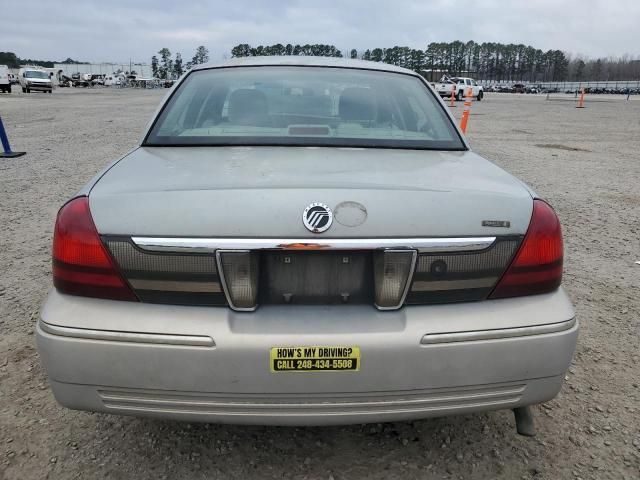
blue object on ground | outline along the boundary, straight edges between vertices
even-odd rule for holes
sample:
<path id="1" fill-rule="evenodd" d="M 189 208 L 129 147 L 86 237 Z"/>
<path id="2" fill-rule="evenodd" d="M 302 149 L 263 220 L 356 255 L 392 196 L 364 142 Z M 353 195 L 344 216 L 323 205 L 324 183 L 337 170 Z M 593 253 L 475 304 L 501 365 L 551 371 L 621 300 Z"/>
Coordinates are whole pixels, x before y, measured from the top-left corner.
<path id="1" fill-rule="evenodd" d="M 4 152 L 0 152 L 0 158 L 12 158 L 21 156 L 26 154 L 26 152 L 12 152 L 7 135 L 2 122 L 2 118 L 0 116 L 0 142 L 2 143 L 3 151 Z"/>

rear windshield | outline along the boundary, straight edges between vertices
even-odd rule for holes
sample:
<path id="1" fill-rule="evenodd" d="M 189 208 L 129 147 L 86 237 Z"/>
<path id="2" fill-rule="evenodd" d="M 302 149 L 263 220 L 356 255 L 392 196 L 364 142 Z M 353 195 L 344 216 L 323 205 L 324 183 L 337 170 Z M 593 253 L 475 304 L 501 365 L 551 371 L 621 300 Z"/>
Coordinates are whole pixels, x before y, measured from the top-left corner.
<path id="1" fill-rule="evenodd" d="M 178 88 L 155 122 L 145 141 L 145 145 L 172 146 L 181 145 L 283 145 L 372 147 L 461 150 L 465 147 L 439 101 L 418 78 L 403 74 L 342 68 L 270 66 L 260 67 L 220 68 L 192 72 Z"/>

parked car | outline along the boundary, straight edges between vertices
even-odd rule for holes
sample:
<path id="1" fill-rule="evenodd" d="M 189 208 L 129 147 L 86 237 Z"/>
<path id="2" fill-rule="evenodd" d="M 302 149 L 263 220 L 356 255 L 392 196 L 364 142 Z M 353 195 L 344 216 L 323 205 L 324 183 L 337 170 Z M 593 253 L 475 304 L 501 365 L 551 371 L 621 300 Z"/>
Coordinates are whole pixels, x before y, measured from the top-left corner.
<path id="1" fill-rule="evenodd" d="M 512 86 L 512 93 L 525 93 L 526 91 L 526 87 L 525 85 L 520 83 L 517 83 Z"/>
<path id="2" fill-rule="evenodd" d="M 481 101 L 484 95 L 483 88 L 473 79 L 465 77 L 451 77 L 444 76 L 439 83 L 436 83 L 432 85 L 435 91 L 442 97 L 450 97 L 454 91 L 456 100 L 461 101 L 471 90 L 471 96 Z"/>
<path id="3" fill-rule="evenodd" d="M 11 83 L 9 75 L 10 75 L 7 65 L 0 65 L 0 92 L 7 93 L 11 93 Z"/>
<path id="4" fill-rule="evenodd" d="M 53 86 L 49 72 L 35 67 L 25 67 L 20 69 L 18 74 L 19 80 L 23 93 L 30 93 L 32 90 L 52 93 Z"/>
<path id="5" fill-rule="evenodd" d="M 576 343 L 578 325 L 571 303 L 561 286 L 563 246 L 560 224 L 551 206 L 518 180 L 472 151 L 448 110 L 422 77 L 410 70 L 381 63 L 318 57 L 251 57 L 195 67 L 178 82 L 153 119 L 139 146 L 111 165 L 60 208 L 56 221 L 53 243 L 53 284 L 37 324 L 37 344 L 55 397 L 64 406 L 75 409 L 196 421 L 285 425 L 318 425 L 397 421 L 498 409 L 515 409 L 520 432 L 531 433 L 527 406 L 550 400 L 559 392 Z"/>

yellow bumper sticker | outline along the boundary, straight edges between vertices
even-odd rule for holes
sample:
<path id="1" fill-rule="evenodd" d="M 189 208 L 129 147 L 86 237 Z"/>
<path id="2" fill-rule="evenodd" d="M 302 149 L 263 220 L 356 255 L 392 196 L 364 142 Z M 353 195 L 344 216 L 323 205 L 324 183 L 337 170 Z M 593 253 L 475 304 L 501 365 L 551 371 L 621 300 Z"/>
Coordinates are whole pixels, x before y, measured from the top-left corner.
<path id="1" fill-rule="evenodd" d="M 272 372 L 286 372 L 290 371 L 297 372 L 328 371 L 359 371 L 360 367 L 360 349 L 356 346 L 289 346 L 287 347 L 272 347 L 270 353 L 270 368 Z"/>

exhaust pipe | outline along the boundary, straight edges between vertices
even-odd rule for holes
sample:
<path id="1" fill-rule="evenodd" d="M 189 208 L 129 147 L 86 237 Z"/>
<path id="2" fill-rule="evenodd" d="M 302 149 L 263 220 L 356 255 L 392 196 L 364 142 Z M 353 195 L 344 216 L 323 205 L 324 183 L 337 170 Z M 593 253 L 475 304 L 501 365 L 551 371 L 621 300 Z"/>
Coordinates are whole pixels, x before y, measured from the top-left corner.
<path id="1" fill-rule="evenodd" d="M 532 437 L 536 434 L 532 411 L 529 406 L 522 406 L 524 407 L 513 408 L 516 424 L 517 433 L 524 436 Z"/>

